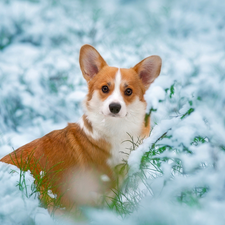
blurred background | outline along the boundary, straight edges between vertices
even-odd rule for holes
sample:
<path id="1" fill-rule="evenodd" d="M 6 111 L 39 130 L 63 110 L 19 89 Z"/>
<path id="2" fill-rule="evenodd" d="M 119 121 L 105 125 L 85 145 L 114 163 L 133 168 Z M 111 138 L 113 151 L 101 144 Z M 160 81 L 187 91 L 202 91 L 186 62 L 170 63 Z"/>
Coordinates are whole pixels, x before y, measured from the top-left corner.
<path id="1" fill-rule="evenodd" d="M 163 61 L 162 73 L 146 94 L 148 105 L 147 114 L 151 111 L 152 117 L 153 136 L 132 155 L 129 162 L 134 171 L 132 176 L 137 173 L 143 160 L 142 155 L 150 150 L 158 157 L 157 172 L 152 172 L 145 189 L 151 190 L 138 195 L 138 203 L 121 211 L 115 210 L 119 215 L 110 210 L 102 214 L 94 211 L 90 214 L 94 224 L 130 224 L 224 224 L 225 196 L 224 158 L 225 142 L 225 1 L 187 0 L 116 0 L 112 1 L 70 0 L 1 0 L 0 5 L 0 158 L 22 145 L 53 130 L 65 127 L 68 122 L 76 122 L 82 114 L 82 102 L 87 92 L 87 88 L 79 67 L 79 49 L 84 44 L 91 44 L 100 52 L 109 65 L 130 68 L 148 55 L 160 55 Z M 5 218 L 4 210 L 0 206 L 0 218 Z M 169 138 L 158 140 L 166 131 Z M 152 144 L 161 141 L 156 149 Z M 132 191 L 138 189 L 131 187 Z M 157 151 L 164 146 L 163 150 Z"/>

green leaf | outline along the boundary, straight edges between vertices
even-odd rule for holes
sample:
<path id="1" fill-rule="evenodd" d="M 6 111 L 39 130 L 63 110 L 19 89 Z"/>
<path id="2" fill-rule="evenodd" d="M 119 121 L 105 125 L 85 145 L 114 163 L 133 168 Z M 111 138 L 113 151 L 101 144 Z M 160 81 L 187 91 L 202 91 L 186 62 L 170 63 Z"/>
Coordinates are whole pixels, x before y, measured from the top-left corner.
<path id="1" fill-rule="evenodd" d="M 170 88 L 170 97 L 171 99 L 174 94 L 175 92 L 174 86 L 176 85 L 174 83 Z"/>
<path id="2" fill-rule="evenodd" d="M 188 115 L 190 115 L 193 111 L 194 113 L 194 108 L 191 108 L 180 118 L 183 119 Z"/>

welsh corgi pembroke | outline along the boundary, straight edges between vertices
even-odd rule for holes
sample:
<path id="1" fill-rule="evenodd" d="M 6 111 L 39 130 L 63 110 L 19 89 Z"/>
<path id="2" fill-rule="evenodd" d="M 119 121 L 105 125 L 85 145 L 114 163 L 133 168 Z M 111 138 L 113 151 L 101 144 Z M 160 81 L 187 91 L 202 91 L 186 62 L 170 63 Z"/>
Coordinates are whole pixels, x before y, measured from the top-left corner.
<path id="1" fill-rule="evenodd" d="M 116 187 L 119 175 L 116 169 L 128 159 L 132 146 L 130 139 L 132 137 L 134 141 L 148 137 L 150 132 L 150 119 L 145 120 L 146 102 L 144 98 L 144 94 L 154 80 L 159 76 L 161 68 L 161 57 L 154 55 L 146 58 L 130 69 L 112 67 L 108 65 L 96 49 L 90 45 L 83 45 L 80 50 L 79 62 L 83 76 L 87 82 L 88 88 L 88 92 L 84 101 L 84 114 L 80 120 L 76 123 L 70 123 L 63 129 L 54 131 L 19 148 L 10 154 L 3 157 L 0 161 L 14 165 L 24 171 L 29 170 L 34 177 L 41 193 L 40 200 L 47 201 L 43 193 L 48 193 L 50 198 L 54 198 L 59 199 L 60 205 L 67 209 L 83 205 L 92 205 L 101 204 L 101 198 L 108 195 L 112 189 Z"/>

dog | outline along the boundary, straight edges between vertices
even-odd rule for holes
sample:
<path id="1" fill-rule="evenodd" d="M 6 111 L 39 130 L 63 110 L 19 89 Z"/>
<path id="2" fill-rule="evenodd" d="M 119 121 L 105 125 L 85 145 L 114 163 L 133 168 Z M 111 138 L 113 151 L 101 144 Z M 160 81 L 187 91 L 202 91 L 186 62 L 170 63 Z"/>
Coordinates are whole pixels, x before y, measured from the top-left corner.
<path id="1" fill-rule="evenodd" d="M 23 171 L 29 170 L 36 180 L 37 190 L 40 190 L 40 199 L 46 203 L 50 200 L 46 196 L 52 199 L 59 199 L 60 205 L 68 210 L 83 205 L 95 205 L 101 204 L 103 196 L 107 196 L 114 187 L 118 186 L 118 178 L 120 174 L 116 169 L 119 165 L 123 165 L 128 159 L 132 146 L 132 141 L 129 141 L 131 137 L 133 141 L 148 137 L 150 132 L 150 118 L 146 118 L 145 114 L 146 108 L 146 102 L 144 98 L 144 94 L 154 80 L 159 76 L 162 62 L 160 57 L 155 55 L 146 58 L 130 69 L 112 67 L 108 66 L 106 62 L 95 48 L 90 45 L 83 45 L 80 50 L 79 63 L 84 78 L 87 82 L 88 88 L 88 92 L 84 101 L 84 113 L 81 119 L 76 123 L 70 123 L 63 129 L 59 130 L 55 130 L 42 137 L 35 140 L 19 148 L 10 154 L 3 157 L 0 161 L 6 163 L 15 165 Z"/>

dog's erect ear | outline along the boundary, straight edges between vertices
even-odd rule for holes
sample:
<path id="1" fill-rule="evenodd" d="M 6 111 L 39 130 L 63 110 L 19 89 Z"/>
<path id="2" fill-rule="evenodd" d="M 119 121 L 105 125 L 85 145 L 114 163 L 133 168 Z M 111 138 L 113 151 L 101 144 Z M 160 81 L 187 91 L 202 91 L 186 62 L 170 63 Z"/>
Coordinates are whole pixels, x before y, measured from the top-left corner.
<path id="1" fill-rule="evenodd" d="M 80 50 L 80 54 L 79 59 L 80 67 L 84 77 L 87 81 L 91 80 L 103 67 L 107 65 L 107 64 L 105 61 L 96 49 L 90 45 L 83 45 Z"/>
<path id="2" fill-rule="evenodd" d="M 160 74 L 162 61 L 160 57 L 155 55 L 154 55 L 144 59 L 133 67 L 133 68 L 138 74 L 144 85 L 146 90 L 148 89 L 150 85 L 159 75 Z"/>

